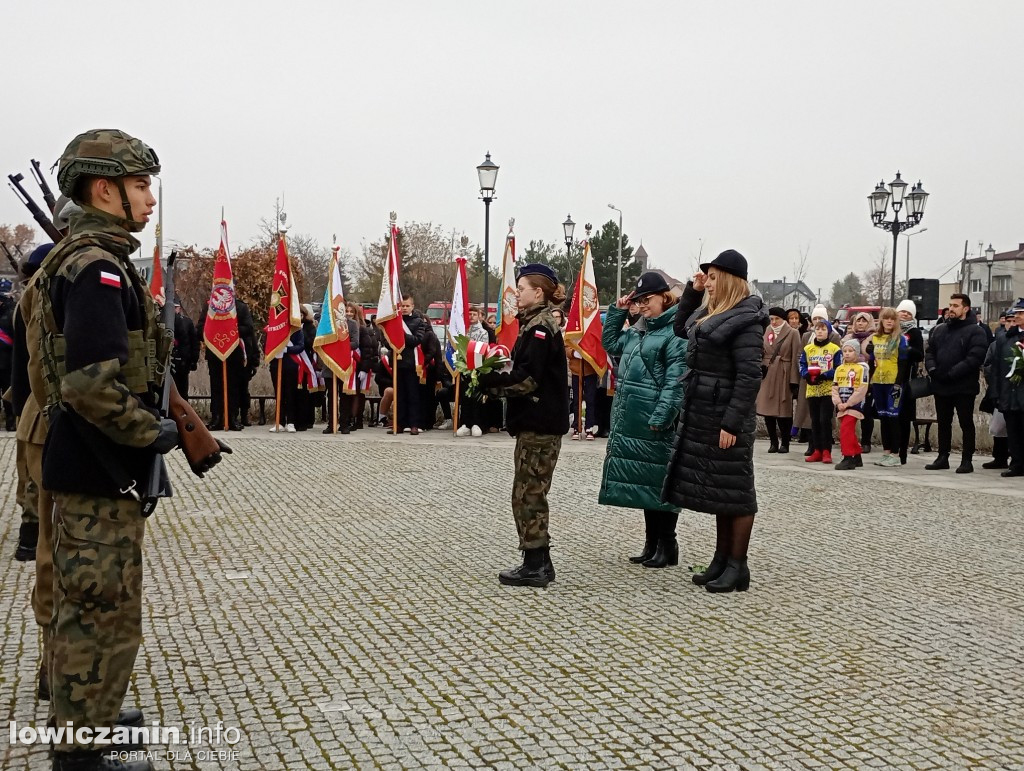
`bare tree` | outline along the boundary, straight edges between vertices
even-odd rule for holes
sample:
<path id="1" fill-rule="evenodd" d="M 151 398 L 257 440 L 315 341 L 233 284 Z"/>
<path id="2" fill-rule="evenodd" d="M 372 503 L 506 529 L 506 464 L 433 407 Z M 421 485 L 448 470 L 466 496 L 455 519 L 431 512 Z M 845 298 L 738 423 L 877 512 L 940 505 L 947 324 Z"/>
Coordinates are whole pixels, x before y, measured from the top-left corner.
<path id="1" fill-rule="evenodd" d="M 890 301 L 890 284 L 892 276 L 892 267 L 888 252 L 888 245 L 877 248 L 877 257 L 869 269 L 862 276 L 863 291 L 867 301 L 872 305 L 886 306 Z M 896 283 L 896 295 L 895 300 L 906 296 L 906 282 L 899 279 Z"/>
<path id="2" fill-rule="evenodd" d="M 793 270 L 793 282 L 796 284 L 806 280 L 809 267 L 809 259 L 810 241 L 806 246 L 798 249 L 799 259 L 794 263 Z"/>

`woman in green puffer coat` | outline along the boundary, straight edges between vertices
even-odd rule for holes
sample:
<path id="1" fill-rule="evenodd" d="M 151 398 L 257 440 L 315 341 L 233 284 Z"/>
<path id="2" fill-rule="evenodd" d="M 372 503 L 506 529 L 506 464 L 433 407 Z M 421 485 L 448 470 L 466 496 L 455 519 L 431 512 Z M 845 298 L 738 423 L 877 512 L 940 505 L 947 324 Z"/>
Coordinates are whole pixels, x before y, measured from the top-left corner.
<path id="1" fill-rule="evenodd" d="M 679 508 L 661 501 L 661 494 L 672 452 L 674 431 L 682 400 L 687 341 L 674 335 L 673 324 L 678 306 L 663 275 L 649 271 L 640 277 L 636 290 L 607 311 L 602 340 L 606 353 L 619 358 L 609 438 L 599 498 L 601 504 L 644 509 L 646 536 L 643 552 L 629 560 L 653 569 L 678 564 L 678 548 L 675 532 Z M 632 302 L 638 306 L 641 318 L 627 329 L 623 329 L 629 306 Z"/>

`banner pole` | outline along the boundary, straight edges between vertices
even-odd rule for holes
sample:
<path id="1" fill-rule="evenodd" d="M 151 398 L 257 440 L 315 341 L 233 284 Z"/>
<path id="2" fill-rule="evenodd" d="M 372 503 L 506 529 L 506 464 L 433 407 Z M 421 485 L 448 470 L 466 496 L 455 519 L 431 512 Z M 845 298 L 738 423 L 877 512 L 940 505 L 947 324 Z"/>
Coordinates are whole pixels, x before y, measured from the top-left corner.
<path id="1" fill-rule="evenodd" d="M 460 416 L 460 395 L 461 373 L 456 371 L 455 380 L 455 396 L 453 414 L 454 419 L 452 428 L 453 430 L 453 435 L 457 435 L 457 430 L 459 426 Z"/>
<path id="2" fill-rule="evenodd" d="M 222 360 L 223 399 L 224 429 L 225 431 L 229 430 L 229 419 L 228 396 L 228 385 L 227 380 L 228 376 L 226 360 Z"/>
<path id="3" fill-rule="evenodd" d="M 581 356 L 579 361 L 579 365 L 577 387 L 577 433 L 582 439 L 582 432 L 583 418 L 582 414 L 583 396 L 583 360 Z"/>
<path id="4" fill-rule="evenodd" d="M 392 416 L 392 431 L 393 435 L 400 435 L 397 419 L 398 409 L 397 411 L 399 390 L 398 385 L 398 354 L 396 348 L 392 345 L 392 355 L 393 393 Z"/>
<path id="5" fill-rule="evenodd" d="M 331 392 L 332 390 L 332 417 L 333 433 L 338 434 L 338 402 L 337 385 L 338 377 L 336 373 L 333 373 Z"/>
<path id="6" fill-rule="evenodd" d="M 281 426 L 280 420 L 281 414 L 282 375 L 283 363 L 283 357 L 277 360 L 278 366 L 276 380 L 275 415 L 275 430 L 280 430 Z"/>

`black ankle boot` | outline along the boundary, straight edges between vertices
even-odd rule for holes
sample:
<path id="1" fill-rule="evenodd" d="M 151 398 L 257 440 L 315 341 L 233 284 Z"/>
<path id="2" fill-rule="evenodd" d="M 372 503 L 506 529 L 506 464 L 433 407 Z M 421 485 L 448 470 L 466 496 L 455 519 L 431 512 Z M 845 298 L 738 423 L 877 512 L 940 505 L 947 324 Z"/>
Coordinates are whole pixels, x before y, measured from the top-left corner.
<path id="1" fill-rule="evenodd" d="M 652 557 L 646 561 L 642 563 L 645 568 L 662 568 L 671 565 L 678 565 L 678 544 L 674 534 L 662 534 L 658 539 L 656 551 Z"/>
<path id="2" fill-rule="evenodd" d="M 550 547 L 543 547 L 544 571 L 550 583 L 554 581 L 556 577 L 555 569 L 551 560 L 550 553 Z"/>
<path id="3" fill-rule="evenodd" d="M 645 540 L 643 549 L 641 554 L 634 556 L 628 558 L 631 563 L 638 564 L 643 563 L 653 558 L 657 550 L 659 535 L 659 531 L 656 523 L 649 512 L 645 511 Z"/>
<path id="4" fill-rule="evenodd" d="M 718 578 L 724 571 L 727 565 L 727 555 L 716 553 L 711 562 L 703 572 L 697 573 L 692 576 L 692 582 L 697 585 L 702 586 Z"/>
<path id="5" fill-rule="evenodd" d="M 779 453 L 779 445 L 778 441 L 770 441 L 770 446 L 767 452 L 770 454 Z"/>
<path id="6" fill-rule="evenodd" d="M 788 440 L 785 440 L 781 442 L 778 453 L 783 454 L 788 454 L 790 451 L 790 444 Z"/>
<path id="7" fill-rule="evenodd" d="M 525 549 L 523 553 L 524 558 L 523 563 L 519 566 L 501 571 L 499 575 L 499 582 L 504 585 L 517 586 L 545 587 L 551 581 L 545 569 L 544 548 Z"/>
<path id="8" fill-rule="evenodd" d="M 21 523 L 19 534 L 19 542 L 14 557 L 18 561 L 31 561 L 35 560 L 36 546 L 38 539 L 38 533 L 39 527 L 38 522 Z"/>
<path id="9" fill-rule="evenodd" d="M 813 447 L 814 446 L 809 445 L 804 454 L 804 457 L 810 457 L 815 451 Z"/>
<path id="10" fill-rule="evenodd" d="M 705 588 L 708 592 L 717 593 L 736 591 L 745 591 L 749 588 L 750 576 L 746 559 L 738 560 L 729 559 L 724 571 L 716 580 L 706 583 Z"/>
<path id="11" fill-rule="evenodd" d="M 947 470 L 950 468 L 949 461 L 949 454 L 939 454 L 935 461 L 926 465 L 925 470 Z"/>

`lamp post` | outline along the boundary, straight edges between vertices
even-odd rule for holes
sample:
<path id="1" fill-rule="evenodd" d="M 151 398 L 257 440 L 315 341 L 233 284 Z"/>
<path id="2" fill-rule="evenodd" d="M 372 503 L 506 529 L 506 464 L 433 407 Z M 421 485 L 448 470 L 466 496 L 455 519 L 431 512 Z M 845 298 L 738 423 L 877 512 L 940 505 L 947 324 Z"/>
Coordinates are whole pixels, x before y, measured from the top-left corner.
<path id="1" fill-rule="evenodd" d="M 622 297 L 621 286 L 622 258 L 622 245 L 623 241 L 622 224 L 622 211 L 609 202 L 608 207 L 613 210 L 619 212 L 619 228 L 617 266 L 616 283 L 616 289 L 615 298 Z"/>
<path id="2" fill-rule="evenodd" d="M 897 242 L 899 233 L 917 226 L 923 217 L 925 206 L 929 194 L 925 192 L 920 181 L 912 188 L 910 193 L 906 194 L 907 183 L 901 179 L 901 174 L 897 171 L 896 178 L 886 187 L 884 181 L 879 183 L 868 197 L 871 217 L 873 225 L 893 234 L 892 269 L 890 287 L 890 305 L 895 307 L 895 294 L 897 255 Z M 905 201 L 906 211 L 904 221 L 899 221 L 899 213 Z M 885 214 L 890 205 L 893 213 L 891 220 L 885 220 Z"/>
<path id="3" fill-rule="evenodd" d="M 563 224 L 564 237 L 567 251 L 567 265 L 571 260 L 571 248 L 573 241 L 573 236 L 575 225 L 571 218 L 571 213 Z"/>
<path id="4" fill-rule="evenodd" d="M 927 231 L 929 228 L 922 228 L 921 230 L 915 233 L 908 234 L 906 242 L 906 275 L 905 279 L 909 287 L 910 272 L 909 268 L 910 264 L 909 258 L 910 254 L 910 238 L 914 236 L 919 235 Z"/>
<path id="5" fill-rule="evenodd" d="M 480 193 L 480 197 L 485 203 L 485 230 L 484 247 L 485 267 L 483 291 L 484 299 L 484 317 L 486 318 L 489 312 L 488 280 L 489 276 L 489 209 L 491 202 L 495 197 L 496 178 L 500 167 L 493 163 L 489 152 L 487 152 L 484 160 L 477 168 Z"/>
<path id="6" fill-rule="evenodd" d="M 991 302 L 992 291 L 991 287 L 992 275 L 992 270 L 994 265 L 995 251 L 990 243 L 988 247 L 985 251 L 985 255 L 988 272 L 986 288 L 985 306 L 985 314 L 983 319 L 986 324 L 990 322 L 991 314 Z"/>

